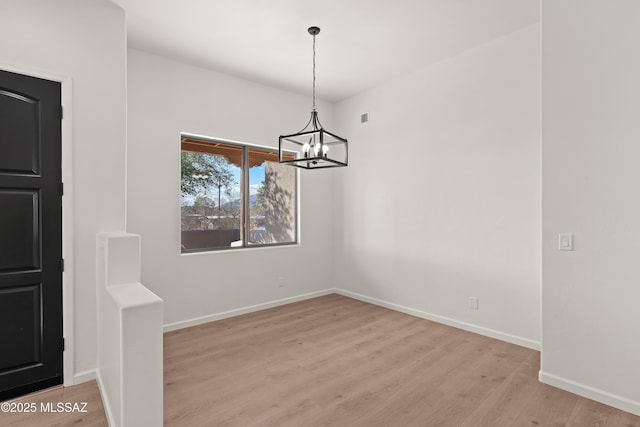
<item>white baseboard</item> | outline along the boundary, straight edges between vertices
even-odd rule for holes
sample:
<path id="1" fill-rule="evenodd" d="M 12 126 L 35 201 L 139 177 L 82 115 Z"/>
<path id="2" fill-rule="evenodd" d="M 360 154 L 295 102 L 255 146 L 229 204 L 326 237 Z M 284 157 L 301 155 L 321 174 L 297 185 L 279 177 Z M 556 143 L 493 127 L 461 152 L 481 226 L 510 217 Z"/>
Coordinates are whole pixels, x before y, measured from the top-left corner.
<path id="1" fill-rule="evenodd" d="M 73 384 L 79 384 L 97 379 L 96 369 L 91 369 L 93 370 L 89 370 L 81 372 L 75 373 L 73 377 Z"/>
<path id="2" fill-rule="evenodd" d="M 635 401 L 592 387 L 558 376 L 544 372 L 540 369 L 539 374 L 539 381 L 544 383 L 587 398 L 619 409 L 640 416 L 640 402 Z"/>
<path id="3" fill-rule="evenodd" d="M 198 325 L 214 321 L 262 310 L 286 304 L 335 293 L 335 289 L 326 289 L 324 290 L 310 293 L 282 299 L 254 305 L 227 311 L 199 317 L 177 322 L 166 324 L 163 328 L 164 332 L 168 332 L 184 328 Z"/>
<path id="4" fill-rule="evenodd" d="M 89 370 L 81 372 L 74 374 L 74 385 L 94 380 L 96 380 L 109 426 L 118 426 L 114 421 L 113 415 L 109 401 L 107 395 L 103 392 L 104 388 L 102 379 L 98 370 Z"/>
<path id="5" fill-rule="evenodd" d="M 118 426 L 114 419 L 114 415 L 112 411 L 110 402 L 107 395 L 104 391 L 104 386 L 102 378 L 99 371 L 96 369 L 96 379 L 100 393 L 105 413 L 107 418 L 108 424 L 110 427 L 114 427 Z"/>
<path id="6" fill-rule="evenodd" d="M 442 316 L 407 307 L 397 304 L 370 297 L 342 289 L 335 289 L 335 293 L 356 299 L 393 310 L 432 321 L 493 338 L 535 350 L 540 351 L 541 347 L 540 342 L 505 333 L 491 329 Z"/>

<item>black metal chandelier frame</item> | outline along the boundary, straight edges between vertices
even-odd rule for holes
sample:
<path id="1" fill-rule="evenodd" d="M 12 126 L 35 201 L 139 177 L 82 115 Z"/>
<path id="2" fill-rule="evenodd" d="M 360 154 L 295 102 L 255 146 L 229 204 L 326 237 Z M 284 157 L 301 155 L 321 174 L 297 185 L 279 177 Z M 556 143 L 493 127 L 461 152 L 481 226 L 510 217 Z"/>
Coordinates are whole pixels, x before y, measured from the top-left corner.
<path id="1" fill-rule="evenodd" d="M 280 135 L 279 140 L 279 162 L 305 169 L 313 169 L 346 166 L 348 165 L 348 140 L 338 136 L 324 129 L 319 120 L 316 105 L 316 70 L 315 59 L 316 55 L 315 42 L 316 35 L 320 32 L 319 27 L 309 27 L 308 31 L 313 37 L 313 104 L 310 119 L 303 129 L 296 133 L 287 135 Z"/>

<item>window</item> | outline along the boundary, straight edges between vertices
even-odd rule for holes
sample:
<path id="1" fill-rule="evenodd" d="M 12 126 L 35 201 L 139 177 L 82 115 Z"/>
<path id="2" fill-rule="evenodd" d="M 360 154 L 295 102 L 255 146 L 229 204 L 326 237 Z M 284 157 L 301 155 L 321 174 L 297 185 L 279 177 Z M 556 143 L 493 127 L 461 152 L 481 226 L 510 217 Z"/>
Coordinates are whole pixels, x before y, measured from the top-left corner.
<path id="1" fill-rule="evenodd" d="M 277 150 L 255 146 L 189 137 L 183 135 L 181 141 L 181 252 L 192 252 L 272 245 L 295 244 L 297 240 L 297 174 L 295 168 L 279 163 Z"/>

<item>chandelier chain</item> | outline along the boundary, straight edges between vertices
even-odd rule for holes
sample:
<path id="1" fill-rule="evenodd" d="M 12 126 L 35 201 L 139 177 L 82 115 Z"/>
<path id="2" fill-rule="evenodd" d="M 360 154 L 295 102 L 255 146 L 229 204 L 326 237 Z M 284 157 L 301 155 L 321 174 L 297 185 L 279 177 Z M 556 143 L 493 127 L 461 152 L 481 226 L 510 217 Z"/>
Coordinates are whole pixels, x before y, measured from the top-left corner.
<path id="1" fill-rule="evenodd" d="M 313 97 L 312 95 L 313 101 L 313 111 L 316 111 L 316 58 L 316 36 L 314 33 L 313 38 Z"/>

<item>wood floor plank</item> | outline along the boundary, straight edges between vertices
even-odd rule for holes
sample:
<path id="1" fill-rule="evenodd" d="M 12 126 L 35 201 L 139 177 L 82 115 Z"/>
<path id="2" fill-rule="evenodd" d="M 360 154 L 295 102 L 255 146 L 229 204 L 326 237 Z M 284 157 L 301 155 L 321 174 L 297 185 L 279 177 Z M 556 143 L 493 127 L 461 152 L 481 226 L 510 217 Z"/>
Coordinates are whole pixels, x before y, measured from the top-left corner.
<path id="1" fill-rule="evenodd" d="M 57 387 L 30 394 L 21 398 L 9 401 L 18 404 L 35 404 L 36 412 L 18 412 L 12 413 L 0 412 L 0 427 L 46 427 L 69 426 L 107 427 L 107 421 L 99 391 L 95 381 L 91 381 L 71 387 Z M 56 407 L 58 403 L 64 404 L 61 408 Z M 66 407 L 67 402 L 72 406 Z M 52 412 L 52 410 L 58 411 L 62 412 Z"/>
<path id="2" fill-rule="evenodd" d="M 582 425 L 594 418 L 593 407 L 581 402 L 579 397 L 543 384 L 537 380 L 539 353 L 531 350 L 371 305 L 334 294 L 260 312 L 199 326 L 197 330 L 165 335 L 165 381 L 179 381 L 165 386 L 165 425 L 295 426 L 443 426 Z M 640 418 L 603 405 L 608 411 L 597 409 L 599 417 L 640 427 Z"/>
<path id="3" fill-rule="evenodd" d="M 636 427 L 638 424 L 638 418 L 631 414 L 616 409 L 598 402 L 577 396 L 577 401 L 572 412 L 569 417 L 567 423 L 567 427 L 580 427 L 584 426 L 589 427 Z"/>
<path id="4" fill-rule="evenodd" d="M 297 427 L 329 426 L 348 427 L 426 426 L 499 427 L 506 426 L 640 427 L 639 417 L 541 383 L 537 379 L 539 368 L 538 352 L 337 295 L 333 294 L 168 333 L 164 337 L 164 426 Z M 70 388 L 61 388 L 25 397 L 26 401 L 89 401 L 89 414 L 40 414 L 0 415 L 0 426 L 22 427 L 57 426 L 107 426 L 95 381 Z"/>

